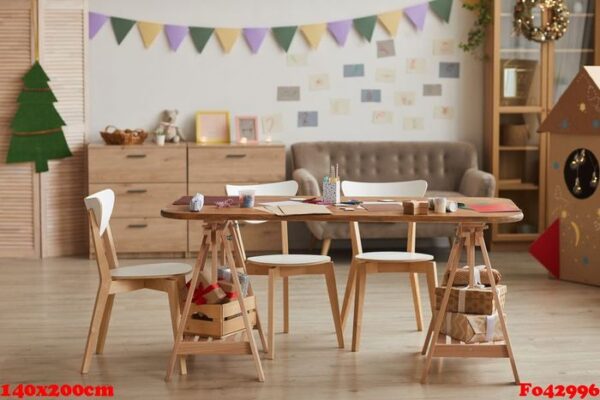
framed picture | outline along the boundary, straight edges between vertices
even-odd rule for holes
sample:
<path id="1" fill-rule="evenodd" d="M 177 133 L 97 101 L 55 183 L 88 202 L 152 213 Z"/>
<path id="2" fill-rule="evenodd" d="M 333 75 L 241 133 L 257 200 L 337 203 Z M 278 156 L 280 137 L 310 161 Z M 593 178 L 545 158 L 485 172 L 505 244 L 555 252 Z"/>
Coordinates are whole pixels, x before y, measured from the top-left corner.
<path id="1" fill-rule="evenodd" d="M 258 118 L 255 116 L 238 116 L 235 118 L 236 132 L 236 138 L 238 143 L 258 143 L 259 140 L 258 135 Z"/>
<path id="2" fill-rule="evenodd" d="M 230 131 L 229 112 L 225 111 L 201 111 L 196 113 L 196 143 L 212 144 L 219 143 L 230 143 Z"/>

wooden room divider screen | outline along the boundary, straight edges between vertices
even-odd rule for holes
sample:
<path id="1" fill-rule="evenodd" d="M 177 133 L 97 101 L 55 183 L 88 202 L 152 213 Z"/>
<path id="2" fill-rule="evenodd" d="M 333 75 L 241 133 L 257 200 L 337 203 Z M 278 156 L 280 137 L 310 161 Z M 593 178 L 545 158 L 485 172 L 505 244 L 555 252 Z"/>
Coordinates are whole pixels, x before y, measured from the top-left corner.
<path id="1" fill-rule="evenodd" d="M 43 257 L 87 253 L 87 237 L 85 209 L 82 202 L 87 186 L 86 177 L 85 142 L 87 126 L 86 59 L 87 37 L 87 0 L 1 0 L 0 5 L 0 72 L 0 257 Z M 58 100 L 55 106 L 67 124 L 63 131 L 74 157 L 50 162 L 50 171 L 36 175 L 32 163 L 16 164 L 6 164 L 5 160 L 11 135 L 10 124 L 17 109 L 17 98 L 22 88 L 21 78 L 31 66 L 35 56 L 36 28 L 39 32 L 39 54 L 40 60 L 51 80 L 50 84 Z"/>

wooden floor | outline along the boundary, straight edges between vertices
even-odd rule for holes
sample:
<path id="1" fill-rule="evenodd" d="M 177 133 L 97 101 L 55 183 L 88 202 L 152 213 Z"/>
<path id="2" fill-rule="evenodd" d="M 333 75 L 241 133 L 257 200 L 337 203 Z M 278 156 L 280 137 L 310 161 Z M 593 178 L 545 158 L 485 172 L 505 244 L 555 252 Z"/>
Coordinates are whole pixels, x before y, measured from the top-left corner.
<path id="1" fill-rule="evenodd" d="M 189 359 L 187 377 L 177 376 L 168 384 L 163 381 L 172 339 L 166 294 L 144 291 L 117 296 L 104 356 L 93 358 L 90 374 L 84 378 L 78 373 L 97 286 L 95 262 L 80 258 L 59 258 L 40 261 L 0 260 L 0 383 L 67 384 L 113 384 L 116 399 L 382 399 L 403 398 L 451 399 L 464 398 L 509 399 L 518 397 L 518 388 L 510 383 L 512 377 L 508 360 L 462 359 L 434 360 L 430 382 L 427 386 L 418 383 L 423 363 L 419 351 L 425 335 L 416 331 L 407 276 L 394 275 L 368 276 L 363 336 L 360 354 L 337 348 L 324 282 L 316 277 L 291 279 L 291 333 L 276 335 L 277 357 L 275 361 L 263 360 L 267 383 L 257 383 L 250 356 L 221 357 L 217 356 Z M 522 381 L 538 384 L 597 384 L 600 376 L 600 288 L 550 280 L 527 253 L 493 253 L 492 260 L 501 271 L 508 288 L 506 309 L 516 357 Z M 344 291 L 349 258 L 343 253 L 334 254 L 340 299 Z M 265 306 L 266 279 L 254 277 L 261 309 Z M 447 258 L 447 250 L 436 251 L 436 259 Z M 346 343 L 350 343 L 351 323 L 346 328 Z M 441 275 L 444 265 L 440 263 L 437 268 Z M 124 259 L 123 266 L 132 263 Z M 422 278 L 422 293 L 426 293 Z"/>

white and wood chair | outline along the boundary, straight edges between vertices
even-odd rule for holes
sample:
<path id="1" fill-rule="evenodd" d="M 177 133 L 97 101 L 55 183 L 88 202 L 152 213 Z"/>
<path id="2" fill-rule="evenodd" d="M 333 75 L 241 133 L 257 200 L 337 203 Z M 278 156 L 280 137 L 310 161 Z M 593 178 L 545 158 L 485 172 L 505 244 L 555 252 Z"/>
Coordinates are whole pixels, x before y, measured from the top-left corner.
<path id="1" fill-rule="evenodd" d="M 169 300 L 172 328 L 175 337 L 181 313 L 180 308 L 182 302 L 185 298 L 185 275 L 193 271 L 190 265 L 182 263 L 169 263 L 147 264 L 124 267 L 119 267 L 113 240 L 109 223 L 113 209 L 115 198 L 114 191 L 107 189 L 86 197 L 84 201 L 87 209 L 90 229 L 95 252 L 100 281 L 87 339 L 81 370 L 82 374 L 88 373 L 94 346 L 97 354 L 102 354 L 106 338 L 115 295 L 142 289 L 151 289 L 166 292 Z M 181 373 L 186 374 L 186 362 L 183 356 L 179 358 Z"/>
<path id="2" fill-rule="evenodd" d="M 351 222 L 350 227 L 353 249 L 353 258 L 349 274 L 342 310 L 342 325 L 345 326 L 349 310 L 349 304 L 354 290 L 356 290 L 355 296 L 353 330 L 352 352 L 359 350 L 366 280 L 366 274 L 377 273 L 400 272 L 409 273 L 417 327 L 419 331 L 423 331 L 423 320 L 421 306 L 421 300 L 417 273 L 422 273 L 426 275 L 431 309 L 435 308 L 435 288 L 437 284 L 437 275 L 436 266 L 432 255 L 415 253 L 416 223 L 408 223 L 407 252 L 398 251 L 370 252 L 363 253 L 358 222 Z M 410 197 L 415 198 L 424 196 L 427 188 L 427 182 L 420 180 L 415 181 L 374 183 L 343 181 L 341 185 L 344 196 L 361 197 Z"/>
<path id="3" fill-rule="evenodd" d="M 289 277 L 305 275 L 324 275 L 326 282 L 331 309 L 339 348 L 344 348 L 344 343 L 333 262 L 329 256 L 319 255 L 289 254 L 288 229 L 286 221 L 281 221 L 282 254 L 266 255 L 250 257 L 246 259 L 246 265 L 249 275 L 268 275 L 268 358 L 273 360 L 275 355 L 274 340 L 274 306 L 275 278 L 283 278 L 283 317 L 284 333 L 289 333 Z M 226 185 L 227 195 L 233 196 L 238 194 L 240 190 L 255 190 L 256 196 L 296 196 L 299 185 L 294 181 L 281 182 L 265 184 L 240 186 L 236 185 Z"/>

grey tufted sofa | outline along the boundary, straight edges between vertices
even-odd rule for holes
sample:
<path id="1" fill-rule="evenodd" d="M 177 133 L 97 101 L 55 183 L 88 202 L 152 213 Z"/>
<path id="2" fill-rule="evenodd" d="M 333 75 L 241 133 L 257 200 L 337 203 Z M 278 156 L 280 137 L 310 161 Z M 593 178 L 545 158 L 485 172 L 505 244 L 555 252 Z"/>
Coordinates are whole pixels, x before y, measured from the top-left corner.
<path id="1" fill-rule="evenodd" d="M 478 170 L 476 149 L 469 143 L 461 142 L 315 142 L 295 143 L 291 148 L 293 167 L 293 177 L 300 185 L 300 194 L 320 196 L 323 177 L 328 174 L 330 165 L 339 164 L 339 173 L 342 180 L 373 182 L 403 181 L 419 179 L 426 180 L 429 184 L 426 196 L 431 197 L 439 196 L 452 197 L 458 196 L 493 197 L 495 189 L 495 180 L 491 174 Z M 349 239 L 349 226 L 343 223 L 307 222 L 308 228 L 316 238 L 323 241 L 323 253 L 327 253 L 332 239 Z M 397 238 L 406 237 L 406 224 L 361 224 L 361 238 L 366 239 Z M 417 229 L 417 237 L 448 237 L 453 235 L 455 226 L 442 224 L 420 224 Z"/>

